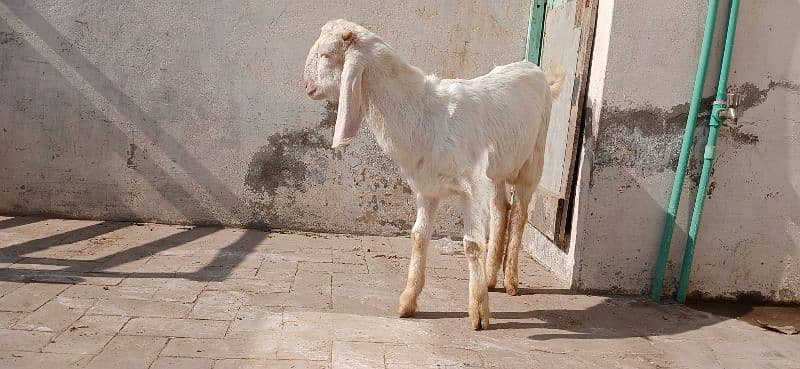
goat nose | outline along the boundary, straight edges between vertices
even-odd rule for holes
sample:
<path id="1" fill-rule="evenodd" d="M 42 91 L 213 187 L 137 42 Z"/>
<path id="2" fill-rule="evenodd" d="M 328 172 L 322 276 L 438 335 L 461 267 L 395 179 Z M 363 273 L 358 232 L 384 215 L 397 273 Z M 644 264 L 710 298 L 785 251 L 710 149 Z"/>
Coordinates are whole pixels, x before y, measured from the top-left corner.
<path id="1" fill-rule="evenodd" d="M 304 88 L 308 88 L 308 83 L 309 85 L 308 81 L 304 81 Z"/>
<path id="2" fill-rule="evenodd" d="M 307 95 L 312 96 L 313 96 L 316 91 L 317 91 L 317 87 L 313 85 L 309 84 L 308 84 L 305 89 Z"/>

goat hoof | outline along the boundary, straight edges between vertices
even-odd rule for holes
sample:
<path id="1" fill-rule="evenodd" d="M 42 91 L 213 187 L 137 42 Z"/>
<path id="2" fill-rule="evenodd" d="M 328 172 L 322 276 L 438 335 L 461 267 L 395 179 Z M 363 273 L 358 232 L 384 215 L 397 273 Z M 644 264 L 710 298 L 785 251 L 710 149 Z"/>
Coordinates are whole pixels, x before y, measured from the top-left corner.
<path id="1" fill-rule="evenodd" d="M 504 286 L 507 294 L 512 296 L 516 296 L 518 293 L 518 283 L 516 279 L 505 278 L 504 282 Z"/>
<path id="2" fill-rule="evenodd" d="M 409 293 L 403 292 L 400 297 L 400 305 L 399 303 L 398 313 L 401 318 L 405 318 L 413 316 L 417 308 L 416 299 L 413 295 L 413 293 Z"/>
<path id="3" fill-rule="evenodd" d="M 482 303 L 471 304 L 469 312 L 469 318 L 471 327 L 475 330 L 485 330 L 489 328 L 489 317 L 490 315 L 488 303 L 484 302 L 480 302 Z"/>
<path id="4" fill-rule="evenodd" d="M 489 307 L 488 290 L 484 290 L 479 293 L 472 295 L 468 308 L 468 313 L 471 327 L 475 330 L 489 329 L 489 320 L 490 314 Z"/>

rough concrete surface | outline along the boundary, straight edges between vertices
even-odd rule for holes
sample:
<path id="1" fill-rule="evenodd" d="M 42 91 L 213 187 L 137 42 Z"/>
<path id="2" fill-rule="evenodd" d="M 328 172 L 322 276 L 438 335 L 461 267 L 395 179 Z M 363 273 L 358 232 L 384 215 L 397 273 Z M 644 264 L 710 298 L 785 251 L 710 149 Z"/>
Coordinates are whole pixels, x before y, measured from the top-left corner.
<path id="1" fill-rule="evenodd" d="M 492 317 L 491 330 L 476 332 L 468 328 L 466 317 L 467 295 L 467 265 L 458 243 L 439 240 L 430 255 L 427 282 L 416 317 L 403 320 L 395 316 L 397 297 L 403 286 L 409 243 L 408 238 L 356 237 L 316 234 L 279 234 L 250 230 L 0 216 L 0 368 L 303 368 L 588 368 L 800 368 L 800 337 L 766 331 L 748 324 L 677 305 L 652 303 L 642 299 L 590 296 L 572 293 L 529 257 L 521 258 L 521 296 L 510 297 L 500 289 L 491 293 Z"/>

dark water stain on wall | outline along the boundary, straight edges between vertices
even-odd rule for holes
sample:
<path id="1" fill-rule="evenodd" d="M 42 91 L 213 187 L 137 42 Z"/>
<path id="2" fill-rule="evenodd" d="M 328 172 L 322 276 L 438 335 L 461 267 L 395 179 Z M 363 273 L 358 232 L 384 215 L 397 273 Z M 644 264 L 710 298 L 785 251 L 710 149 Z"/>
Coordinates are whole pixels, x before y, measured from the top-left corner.
<path id="1" fill-rule="evenodd" d="M 303 184 L 308 174 L 308 163 L 303 162 L 303 157 L 306 152 L 316 149 L 322 149 L 327 147 L 327 141 L 321 134 L 314 130 L 306 128 L 298 131 L 289 131 L 272 135 L 268 139 L 268 144 L 260 148 L 252 157 L 245 180 L 245 186 L 256 192 L 264 192 L 273 197 L 279 187 L 293 187 L 301 192 L 305 191 Z"/>
<path id="2" fill-rule="evenodd" d="M 668 108 L 648 107 L 631 109 L 621 109 L 613 107 L 607 107 L 602 110 L 600 127 L 595 147 L 593 171 L 612 166 L 634 168 L 646 173 L 658 173 L 668 170 L 674 170 L 677 164 L 679 151 L 689 110 L 690 104 L 684 103 Z M 800 91 L 800 85 L 787 81 L 771 81 L 764 90 L 749 82 L 731 87 L 742 95 L 742 100 L 738 109 L 740 115 L 750 109 L 764 103 L 770 92 L 777 88 L 783 88 L 792 91 Z M 745 127 L 742 123 L 726 122 L 720 130 L 720 136 L 738 145 L 754 145 L 759 143 L 759 136 L 745 131 Z M 704 145 L 708 130 L 708 121 L 714 97 L 702 98 L 695 136 L 694 146 Z M 694 150 L 689 169 L 689 178 L 695 180 L 697 176 L 692 174 L 698 172 L 697 164 L 702 150 Z"/>
<path id="3" fill-rule="evenodd" d="M 677 163 L 678 151 L 691 104 L 685 103 L 666 109 L 650 106 L 633 109 L 621 109 L 613 107 L 607 107 L 601 110 L 600 125 L 594 155 L 594 170 L 612 166 L 633 167 L 645 172 L 661 172 L 674 168 Z M 698 132 L 703 133 L 702 119 L 709 116 L 713 97 L 702 98 L 698 124 Z"/>
<path id="4" fill-rule="evenodd" d="M 326 136 L 320 131 L 326 131 L 331 119 L 335 122 L 336 108 L 326 104 L 326 109 L 318 127 L 295 130 L 289 130 L 271 135 L 267 140 L 268 144 L 261 147 L 252 157 L 245 180 L 245 186 L 253 191 L 266 193 L 273 197 L 279 187 L 291 187 L 301 192 L 305 192 L 304 183 L 308 177 L 310 164 L 303 160 L 307 152 L 317 150 L 328 150 L 330 143 Z"/>
<path id="5" fill-rule="evenodd" d="M 22 46 L 23 43 L 19 34 L 15 32 L 0 32 L 0 45 L 12 44 L 18 46 Z"/>
<path id="6" fill-rule="evenodd" d="M 334 104 L 330 102 L 326 101 L 324 105 L 325 112 L 323 112 L 321 121 L 319 123 L 320 127 L 328 128 L 332 128 L 335 126 L 338 109 L 338 105 Z"/>

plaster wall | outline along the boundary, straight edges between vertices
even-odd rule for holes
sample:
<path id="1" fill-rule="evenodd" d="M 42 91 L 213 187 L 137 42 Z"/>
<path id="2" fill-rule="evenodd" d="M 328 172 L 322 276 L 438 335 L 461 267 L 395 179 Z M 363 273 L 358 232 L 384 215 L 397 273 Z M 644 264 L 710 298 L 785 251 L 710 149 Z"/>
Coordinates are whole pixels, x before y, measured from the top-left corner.
<path id="1" fill-rule="evenodd" d="M 336 108 L 305 98 L 301 79 L 305 57 L 325 21 L 343 17 L 374 30 L 414 64 L 441 77 L 474 77 L 523 57 L 528 18 L 529 1 L 306 1 L 190 1 L 8 0 L 0 4 L 0 214 L 44 214 L 64 217 L 286 228 L 321 231 L 392 235 L 408 232 L 414 220 L 414 200 L 391 162 L 380 152 L 366 126 L 356 143 L 341 153 L 329 149 Z M 440 212 L 437 234 L 460 235 L 457 210 L 448 203 Z"/>
<path id="2" fill-rule="evenodd" d="M 706 10 L 706 2 L 619 1 L 600 2 L 600 14 L 610 15 L 609 39 L 596 43 L 589 96 L 592 113 L 586 131 L 573 245 L 577 249 L 573 279 L 576 288 L 627 293 L 646 293 L 649 289 L 693 84 Z M 786 302 L 800 302 L 800 90 L 800 42 L 795 15 L 800 14 L 800 2 L 792 0 L 742 2 L 730 81 L 744 95 L 740 121 L 722 128 L 717 148 L 717 159 L 704 212 L 691 276 L 690 291 L 696 297 L 762 299 Z M 707 111 L 701 117 L 670 255 L 665 292 L 674 291 L 686 237 L 689 207 L 693 202 L 707 130 Z M 709 108 L 716 86 L 728 2 L 721 1 L 715 47 L 706 84 L 704 106 Z"/>

